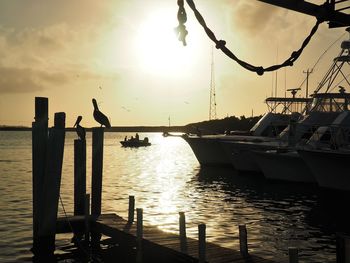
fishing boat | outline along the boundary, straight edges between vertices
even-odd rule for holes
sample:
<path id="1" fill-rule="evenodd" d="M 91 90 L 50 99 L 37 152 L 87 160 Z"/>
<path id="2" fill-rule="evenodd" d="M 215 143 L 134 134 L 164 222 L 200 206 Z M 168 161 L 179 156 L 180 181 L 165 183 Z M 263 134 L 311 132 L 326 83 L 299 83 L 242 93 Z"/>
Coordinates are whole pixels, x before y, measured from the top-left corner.
<path id="1" fill-rule="evenodd" d="M 301 112 L 293 114 L 302 115 L 302 111 L 310 105 L 311 99 L 291 97 L 289 98 L 275 98 L 267 98 L 265 101 L 268 107 L 268 111 L 249 131 L 242 133 L 231 132 L 224 134 L 209 135 L 193 134 L 185 134 L 181 137 L 188 143 L 200 164 L 206 166 L 232 166 L 231 156 L 227 153 L 227 149 L 223 146 L 226 142 L 230 143 L 231 142 L 243 141 L 249 144 L 271 141 L 284 129 L 288 126 L 292 114 L 290 113 L 297 111 Z"/>
<path id="2" fill-rule="evenodd" d="M 125 139 L 124 141 L 120 141 L 122 147 L 142 147 L 149 146 L 152 144 L 149 141 L 148 137 L 146 137 L 142 140 L 141 140 L 138 138 L 133 138 L 133 137 L 129 139 Z"/>
<path id="3" fill-rule="evenodd" d="M 317 129 L 322 126 L 330 126 L 334 121 L 339 125 L 346 126 L 348 122 L 346 117 L 350 99 L 350 94 L 346 92 L 345 88 L 339 85 L 343 82 L 349 83 L 348 76 L 344 75 L 345 66 L 349 65 L 350 59 L 350 39 L 342 42 L 340 54 L 334 59 L 332 64 L 312 95 L 312 103 L 306 114 L 305 114 L 298 120 L 295 118 L 293 122 L 275 138 L 269 142 L 264 142 L 254 143 L 243 141 L 232 141 L 222 142 L 223 146 L 230 157 L 234 167 L 238 170 L 245 171 L 258 171 L 265 170 L 265 176 L 271 179 L 282 179 L 282 175 L 287 181 L 301 181 L 305 180 L 307 182 L 314 181 L 313 177 L 307 176 L 307 168 L 299 157 L 296 148 L 299 145 L 304 145 L 312 136 Z M 294 171 L 290 174 L 282 174 L 281 170 L 294 169 L 298 167 L 300 175 L 303 169 L 305 175 L 298 178 L 293 178 Z M 255 160 L 260 157 L 260 166 Z M 335 88 L 339 88 L 339 92 L 332 92 Z M 277 166 L 281 167 L 280 172 L 276 170 Z M 257 154 L 257 150 L 266 153 Z"/>
<path id="4" fill-rule="evenodd" d="M 261 169 L 255 159 L 256 151 L 269 151 L 279 149 L 294 149 L 297 143 L 303 143 L 308 140 L 317 129 L 319 127 L 329 125 L 336 119 L 340 112 L 334 109 L 334 111 L 328 111 L 323 108 L 324 104 L 329 102 L 329 94 L 322 94 L 313 94 L 313 106 L 309 113 L 301 116 L 295 115 L 291 120 L 290 124 L 277 136 L 268 140 L 244 141 L 246 140 L 234 141 L 229 141 L 221 142 L 222 146 L 225 150 L 235 168 L 240 171 L 261 172 Z"/>

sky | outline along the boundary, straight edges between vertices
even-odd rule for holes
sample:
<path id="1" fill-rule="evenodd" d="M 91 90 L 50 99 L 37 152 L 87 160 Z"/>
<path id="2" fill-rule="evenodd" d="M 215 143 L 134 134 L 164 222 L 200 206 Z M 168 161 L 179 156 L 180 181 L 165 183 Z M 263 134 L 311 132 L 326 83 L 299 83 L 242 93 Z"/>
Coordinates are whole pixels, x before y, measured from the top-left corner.
<path id="1" fill-rule="evenodd" d="M 81 125 L 87 127 L 98 126 L 92 115 L 93 110 L 92 97 L 97 100 L 100 110 L 108 116 L 113 126 L 154 125 L 169 125 L 179 125 L 208 120 L 211 76 L 211 52 L 213 45 L 196 20 L 190 8 L 186 5 L 187 17 L 186 27 L 188 31 L 186 48 L 175 38 L 174 29 L 177 25 L 177 0 L 60 0 L 0 0 L 0 125 L 19 125 L 30 126 L 34 118 L 34 97 L 49 97 L 49 125 L 53 125 L 54 112 L 66 112 L 66 127 L 72 127 L 78 115 L 83 117 Z M 252 0 L 197 0 L 195 4 L 218 39 L 224 39 L 228 48 L 241 59 L 253 65 L 266 67 L 283 61 L 299 48 L 315 23 L 316 18 Z M 272 95 L 285 96 L 285 89 L 298 88 L 306 76 L 303 72 L 312 67 L 322 55 L 309 79 L 309 93 L 314 90 L 339 50 L 341 41 L 329 48 L 338 38 L 348 39 L 345 28 L 329 29 L 327 24 L 323 22 L 297 62 L 291 67 L 261 76 L 246 70 L 214 48 L 214 68 L 217 117 L 236 116 L 247 116 L 264 114 L 267 110 L 264 99 Z M 305 95 L 305 85 L 303 85 L 300 95 Z"/>

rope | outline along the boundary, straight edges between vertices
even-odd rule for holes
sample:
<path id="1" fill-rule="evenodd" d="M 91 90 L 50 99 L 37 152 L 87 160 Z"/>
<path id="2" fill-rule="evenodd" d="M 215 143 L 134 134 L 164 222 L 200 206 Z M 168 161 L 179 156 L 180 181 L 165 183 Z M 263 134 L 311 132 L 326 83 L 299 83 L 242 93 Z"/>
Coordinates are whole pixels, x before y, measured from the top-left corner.
<path id="1" fill-rule="evenodd" d="M 317 65 L 321 60 L 321 59 L 330 49 L 331 48 L 347 33 L 345 32 L 332 43 L 328 46 L 328 47 L 319 57 L 311 69 L 312 72 L 316 67 Z M 299 86 L 298 88 L 301 88 L 304 84 L 307 78 L 308 77 L 306 77 Z"/>
<path id="2" fill-rule="evenodd" d="M 314 26 L 311 30 L 308 36 L 306 37 L 301 46 L 297 51 L 292 52 L 291 56 L 282 63 L 270 66 L 266 68 L 259 66 L 255 66 L 248 63 L 238 58 L 231 50 L 226 47 L 226 40 L 218 40 L 212 30 L 207 26 L 205 21 L 202 15 L 197 9 L 193 0 L 186 0 L 187 4 L 191 8 L 195 15 L 197 20 L 203 28 L 209 38 L 215 43 L 215 47 L 220 50 L 226 55 L 244 68 L 250 71 L 255 72 L 259 75 L 263 75 L 265 72 L 269 72 L 277 70 L 283 67 L 292 66 L 295 61 L 299 58 L 304 49 L 308 44 L 322 22 L 324 22 L 321 18 L 317 18 L 316 24 Z M 186 44 L 185 38 L 188 33 L 186 29 L 184 24 L 187 19 L 185 10 L 183 0 L 178 0 L 178 4 L 179 8 L 178 15 L 179 26 L 175 29 L 178 34 L 178 39 L 183 42 L 184 46 Z"/>
<path id="3" fill-rule="evenodd" d="M 92 254 L 87 251 L 81 243 L 79 239 L 76 239 L 76 243 L 78 247 L 88 258 L 89 259 L 88 261 L 89 263 L 91 258 L 97 262 L 101 262 L 102 261 L 98 258 L 97 258 Z M 68 216 L 65 209 L 61 196 L 59 194 L 59 197 L 63 212 L 65 216 L 66 221 L 67 221 L 69 226 L 72 233 L 74 233 L 73 227 L 72 226 L 69 220 L 68 221 Z"/>
<path id="4" fill-rule="evenodd" d="M 186 26 L 183 24 L 185 24 L 187 20 L 187 15 L 184 6 L 184 0 L 178 0 L 177 3 L 179 7 L 178 13 L 177 14 L 177 18 L 179 22 L 179 24 L 175 29 L 175 31 L 178 37 L 178 40 L 183 42 L 184 47 L 185 46 L 187 45 L 186 41 L 186 37 L 188 33 L 187 29 L 186 31 Z"/>

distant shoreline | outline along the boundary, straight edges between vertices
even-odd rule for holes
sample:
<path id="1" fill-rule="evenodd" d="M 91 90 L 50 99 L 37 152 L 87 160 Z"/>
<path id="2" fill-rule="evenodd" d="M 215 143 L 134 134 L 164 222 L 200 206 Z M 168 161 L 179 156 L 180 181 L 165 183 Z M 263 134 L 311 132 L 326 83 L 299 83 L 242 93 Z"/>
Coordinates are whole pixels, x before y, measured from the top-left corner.
<path id="1" fill-rule="evenodd" d="M 163 126 L 117 126 L 109 129 L 105 128 L 105 132 L 166 132 L 185 132 L 186 130 L 185 126 L 175 126 L 171 127 Z M 0 127 L 0 131 L 32 131 L 31 127 L 22 127 L 2 126 L 4 127 Z M 71 128 L 66 128 L 66 131 L 75 131 L 75 128 L 69 127 Z M 91 132 L 92 128 L 86 128 L 86 132 Z"/>
<path id="2" fill-rule="evenodd" d="M 109 129 L 105 128 L 105 132 L 172 132 L 193 133 L 210 134 L 221 134 L 227 131 L 247 131 L 251 129 L 254 125 L 262 116 L 247 117 L 243 116 L 239 117 L 232 116 L 222 119 L 218 119 L 193 123 L 188 124 L 183 126 L 121 126 L 115 126 Z M 31 131 L 31 127 L 15 126 L 10 126 L 2 125 L 0 127 L 0 131 Z M 75 128 L 69 127 L 65 131 L 75 131 Z M 92 128 L 86 128 L 86 132 L 91 132 Z"/>

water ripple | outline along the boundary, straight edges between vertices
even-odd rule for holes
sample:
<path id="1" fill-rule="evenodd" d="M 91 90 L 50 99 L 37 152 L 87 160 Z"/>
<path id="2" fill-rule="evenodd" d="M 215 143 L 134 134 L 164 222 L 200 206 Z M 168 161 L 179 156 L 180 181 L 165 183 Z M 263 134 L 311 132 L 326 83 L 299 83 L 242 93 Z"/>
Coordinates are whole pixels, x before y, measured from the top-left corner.
<path id="1" fill-rule="evenodd" d="M 203 222 L 207 224 L 207 240 L 234 249 L 239 249 L 238 224 L 246 224 L 248 233 L 249 250 L 267 258 L 272 258 L 281 262 L 287 262 L 289 245 L 300 247 L 300 261 L 305 262 L 335 262 L 335 232 L 350 233 L 348 225 L 349 218 L 343 214 L 344 208 L 335 197 L 323 196 L 313 187 L 302 185 L 270 182 L 261 177 L 238 173 L 231 169 L 201 168 L 190 148 L 181 138 L 175 137 L 164 138 L 159 134 L 140 134 L 141 137 L 148 136 L 153 145 L 138 149 L 121 148 L 118 142 L 126 136 L 130 136 L 134 134 L 105 133 L 103 178 L 102 209 L 105 214 L 113 212 L 127 218 L 128 196 L 133 194 L 136 198 L 136 207 L 144 208 L 144 219 L 146 223 L 156 225 L 162 230 L 178 233 L 178 212 L 182 211 L 186 213 L 187 231 L 188 236 L 197 238 L 197 225 Z M 0 168 L 1 173 L 0 190 L 2 195 L 0 199 L 0 232 L 7 238 L 0 240 L 0 262 L 31 261 L 30 247 L 32 243 L 31 178 L 31 132 L 0 133 Z M 73 214 L 73 141 L 76 137 L 75 133 L 67 133 L 61 188 L 61 195 L 67 214 Z M 87 133 L 87 192 L 91 191 L 91 134 Z M 62 248 L 69 243 L 71 235 L 57 235 L 57 247 Z M 64 215 L 63 207 L 59 207 L 59 215 Z"/>

